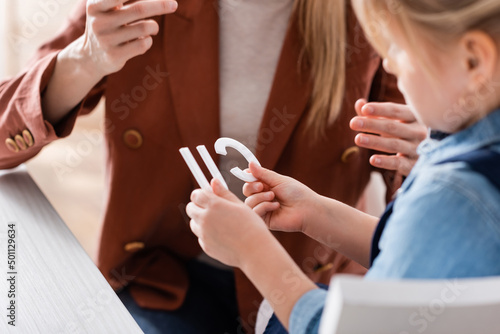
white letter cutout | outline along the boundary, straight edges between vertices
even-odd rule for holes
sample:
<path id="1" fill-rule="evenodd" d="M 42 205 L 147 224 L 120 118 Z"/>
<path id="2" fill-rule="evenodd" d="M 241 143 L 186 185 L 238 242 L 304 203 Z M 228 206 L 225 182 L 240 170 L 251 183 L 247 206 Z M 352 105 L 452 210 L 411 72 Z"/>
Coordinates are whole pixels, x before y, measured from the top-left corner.
<path id="1" fill-rule="evenodd" d="M 215 143 L 214 147 L 216 152 L 221 155 L 226 155 L 227 153 L 226 148 L 229 147 L 236 149 L 240 153 L 242 154 L 249 163 L 252 162 L 256 163 L 259 166 L 261 166 L 259 162 L 252 152 L 245 146 L 239 142 L 233 139 L 229 138 L 219 138 Z M 230 171 L 233 175 L 243 181 L 248 182 L 254 182 L 258 180 L 250 173 L 244 172 L 238 167 L 233 167 Z"/>
<path id="2" fill-rule="evenodd" d="M 255 163 L 259 166 L 261 166 L 259 162 L 252 152 L 245 146 L 236 140 L 229 138 L 219 138 L 214 145 L 216 153 L 223 155 L 227 154 L 226 148 L 229 147 L 235 149 L 244 156 L 249 163 L 253 161 Z M 188 148 L 184 147 L 179 150 L 181 154 L 200 187 L 203 189 L 211 191 L 210 183 L 208 181 Z M 228 187 L 222 175 L 204 145 L 199 145 L 197 149 L 199 153 L 213 177 L 219 180 L 227 190 Z M 250 173 L 244 172 L 238 167 L 233 167 L 230 171 L 234 176 L 243 181 L 248 182 L 254 182 L 258 180 Z"/>

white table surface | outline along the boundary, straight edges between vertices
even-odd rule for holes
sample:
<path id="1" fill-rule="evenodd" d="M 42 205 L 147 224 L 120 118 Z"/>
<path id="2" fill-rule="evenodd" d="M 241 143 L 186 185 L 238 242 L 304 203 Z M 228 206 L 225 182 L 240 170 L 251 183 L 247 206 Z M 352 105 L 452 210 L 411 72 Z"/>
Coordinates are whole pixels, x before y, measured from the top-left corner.
<path id="1" fill-rule="evenodd" d="M 0 333 L 52 334 L 67 333 L 90 333 L 94 334 L 127 333 L 133 334 L 142 332 L 97 268 L 29 175 L 24 166 L 11 170 L 0 172 Z M 15 266 L 13 272 L 8 266 L 8 226 L 15 222 Z M 15 299 L 15 328 L 7 323 L 12 320 L 7 317 L 10 311 L 6 308 Z M 10 283 L 6 280 L 15 275 L 15 298 L 9 297 Z"/>

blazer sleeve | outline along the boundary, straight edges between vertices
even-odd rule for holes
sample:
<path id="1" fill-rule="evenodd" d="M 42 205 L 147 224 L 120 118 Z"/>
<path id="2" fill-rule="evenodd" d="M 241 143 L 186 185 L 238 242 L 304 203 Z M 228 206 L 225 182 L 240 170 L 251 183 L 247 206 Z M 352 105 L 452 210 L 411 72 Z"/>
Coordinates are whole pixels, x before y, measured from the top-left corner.
<path id="1" fill-rule="evenodd" d="M 386 102 L 391 102 L 405 104 L 404 98 L 397 86 L 397 81 L 396 77 L 386 72 L 383 68 L 381 60 L 377 73 L 374 78 L 370 92 L 369 101 Z M 378 172 L 381 173 L 387 187 L 386 198 L 386 202 L 389 203 L 392 199 L 394 194 L 400 187 L 405 177 L 400 173 L 377 168 L 373 168 Z M 375 152 L 374 150 L 373 154 L 379 154 L 382 152 Z"/>
<path id="2" fill-rule="evenodd" d="M 59 138 L 65 137 L 71 133 L 77 116 L 91 112 L 100 100 L 104 89 L 104 80 L 94 87 L 78 106 L 56 125 L 54 126 L 43 118 L 41 103 L 41 98 L 55 68 L 58 53 L 65 47 L 83 34 L 85 30 L 86 14 L 86 8 L 85 1 L 81 1 L 57 37 L 40 47 L 28 65 L 21 73 L 14 77 L 0 82 L 0 168 L 3 169 L 15 167 L 33 157 L 47 144 Z"/>

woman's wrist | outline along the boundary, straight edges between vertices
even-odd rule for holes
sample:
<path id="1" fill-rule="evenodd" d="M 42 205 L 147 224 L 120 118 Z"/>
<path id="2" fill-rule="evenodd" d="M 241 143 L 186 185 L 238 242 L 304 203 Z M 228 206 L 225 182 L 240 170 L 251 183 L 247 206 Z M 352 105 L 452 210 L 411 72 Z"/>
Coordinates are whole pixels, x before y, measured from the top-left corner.
<path id="1" fill-rule="evenodd" d="M 92 54 L 92 51 L 85 47 L 85 36 L 82 36 L 74 41 L 61 51 L 58 57 L 58 63 L 66 63 L 72 66 L 75 72 L 79 75 L 83 76 L 84 80 L 97 83 L 108 74 L 100 68 L 98 62 Z"/>
<path id="2" fill-rule="evenodd" d="M 101 81 L 104 75 L 97 70 L 91 58 L 80 46 L 82 37 L 59 52 L 54 70 L 42 97 L 42 107 L 44 118 L 53 125 L 57 124 L 61 120 L 80 103 L 96 84 Z"/>

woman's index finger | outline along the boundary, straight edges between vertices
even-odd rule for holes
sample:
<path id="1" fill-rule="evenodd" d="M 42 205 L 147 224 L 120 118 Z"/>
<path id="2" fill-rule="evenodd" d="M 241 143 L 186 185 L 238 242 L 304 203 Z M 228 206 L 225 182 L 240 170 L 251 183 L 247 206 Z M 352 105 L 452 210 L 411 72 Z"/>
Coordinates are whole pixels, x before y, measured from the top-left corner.
<path id="1" fill-rule="evenodd" d="M 404 122 L 412 122 L 416 121 L 414 116 L 410 109 L 407 105 L 400 104 L 387 102 L 382 103 L 376 102 L 371 102 L 362 107 L 362 112 L 364 116 L 383 117 L 393 119 L 400 120 Z"/>

